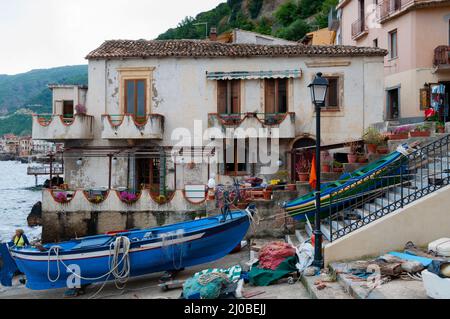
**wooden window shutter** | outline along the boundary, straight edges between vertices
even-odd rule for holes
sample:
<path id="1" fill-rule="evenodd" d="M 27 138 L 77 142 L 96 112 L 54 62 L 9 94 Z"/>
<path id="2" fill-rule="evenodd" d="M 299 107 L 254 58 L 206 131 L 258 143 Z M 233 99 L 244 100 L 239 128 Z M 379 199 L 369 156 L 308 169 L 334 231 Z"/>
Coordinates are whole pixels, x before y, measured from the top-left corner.
<path id="1" fill-rule="evenodd" d="M 227 81 L 217 81 L 217 112 L 220 114 L 226 114 L 227 112 Z"/>
<path id="2" fill-rule="evenodd" d="M 275 80 L 271 79 L 266 79 L 265 82 L 265 113 L 273 114 L 276 113 L 275 104 L 275 91 L 276 89 Z"/>
<path id="3" fill-rule="evenodd" d="M 239 114 L 240 112 L 240 84 L 241 84 L 240 80 L 233 80 L 231 83 L 231 98 L 232 96 L 231 105 L 231 113 L 235 114 Z"/>
<path id="4" fill-rule="evenodd" d="M 339 107 L 339 91 L 338 78 L 329 78 L 329 85 L 327 107 Z"/>

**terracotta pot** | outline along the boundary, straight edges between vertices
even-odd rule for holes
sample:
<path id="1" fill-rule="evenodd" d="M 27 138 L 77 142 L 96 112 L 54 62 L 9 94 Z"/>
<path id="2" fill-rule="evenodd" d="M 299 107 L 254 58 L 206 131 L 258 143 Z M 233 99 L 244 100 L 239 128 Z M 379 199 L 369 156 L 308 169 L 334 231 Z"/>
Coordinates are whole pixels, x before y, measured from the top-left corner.
<path id="1" fill-rule="evenodd" d="M 309 180 L 309 173 L 298 173 L 298 175 L 300 182 L 308 182 Z"/>
<path id="2" fill-rule="evenodd" d="M 286 186 L 286 190 L 289 191 L 296 191 L 296 185 L 294 184 L 289 184 L 287 185 Z"/>
<path id="3" fill-rule="evenodd" d="M 377 151 L 378 154 L 381 155 L 385 155 L 389 154 L 389 149 L 387 148 L 378 148 Z"/>
<path id="4" fill-rule="evenodd" d="M 444 134 L 446 131 L 445 127 L 438 127 L 437 129 L 437 133 Z"/>
<path id="5" fill-rule="evenodd" d="M 357 163 L 358 157 L 358 155 L 354 154 L 348 154 L 348 161 L 350 164 L 354 164 Z"/>
<path id="6" fill-rule="evenodd" d="M 407 133 L 402 133 L 398 134 L 393 134 L 389 135 L 389 140 L 404 140 L 409 138 L 409 134 Z"/>
<path id="7" fill-rule="evenodd" d="M 375 144 L 367 144 L 367 147 L 369 154 L 376 154 L 377 150 L 377 147 L 379 147 Z"/>
<path id="8" fill-rule="evenodd" d="M 357 163 L 358 162 L 360 164 L 365 164 L 367 162 L 367 158 L 363 157 L 358 157 Z"/>
<path id="9" fill-rule="evenodd" d="M 430 137 L 431 133 L 430 131 L 412 131 L 411 133 L 410 131 L 410 136 L 413 137 Z"/>
<path id="10" fill-rule="evenodd" d="M 330 173 L 331 171 L 331 165 L 327 164 L 323 164 L 322 167 L 322 172 L 325 173 Z"/>

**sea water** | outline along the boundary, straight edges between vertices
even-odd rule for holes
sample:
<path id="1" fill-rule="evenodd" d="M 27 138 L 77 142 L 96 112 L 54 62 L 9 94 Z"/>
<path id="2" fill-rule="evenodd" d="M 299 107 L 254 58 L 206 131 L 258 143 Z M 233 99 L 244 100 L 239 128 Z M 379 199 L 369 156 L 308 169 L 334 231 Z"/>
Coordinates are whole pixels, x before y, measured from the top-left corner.
<path id="1" fill-rule="evenodd" d="M 41 235 L 41 227 L 28 227 L 27 222 L 27 218 L 34 204 L 41 200 L 41 190 L 35 187 L 35 176 L 27 176 L 27 169 L 28 165 L 13 161 L 3 162 L 0 161 L 0 242 L 5 241 L 9 241 L 17 228 L 24 229 L 27 236 L 30 240 L 39 239 Z M 38 184 L 42 185 L 45 180 L 44 176 L 38 178 Z"/>

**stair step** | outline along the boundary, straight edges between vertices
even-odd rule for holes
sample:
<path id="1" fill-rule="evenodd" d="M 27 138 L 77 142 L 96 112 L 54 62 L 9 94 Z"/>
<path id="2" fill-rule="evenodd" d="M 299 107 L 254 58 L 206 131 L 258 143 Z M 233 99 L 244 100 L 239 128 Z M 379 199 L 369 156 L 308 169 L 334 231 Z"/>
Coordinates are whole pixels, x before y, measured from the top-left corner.
<path id="1" fill-rule="evenodd" d="M 358 208 L 360 209 L 355 209 L 354 212 L 358 214 L 361 218 L 362 219 L 366 218 L 364 217 L 370 214 L 369 213 L 369 212 L 363 208 Z"/>
<path id="2" fill-rule="evenodd" d="M 323 243 L 324 245 L 328 243 L 329 243 L 331 237 L 329 225 L 322 223 L 321 228 L 324 238 L 324 242 Z M 312 237 L 313 235 L 313 229 L 309 226 L 311 225 L 307 223 L 305 227 L 305 230 L 308 235 L 308 236 Z"/>
<path id="3" fill-rule="evenodd" d="M 369 203 L 371 204 L 366 204 L 364 205 L 364 209 L 369 213 L 373 213 L 381 209 L 382 207 L 381 208 L 378 204 L 374 203 Z"/>

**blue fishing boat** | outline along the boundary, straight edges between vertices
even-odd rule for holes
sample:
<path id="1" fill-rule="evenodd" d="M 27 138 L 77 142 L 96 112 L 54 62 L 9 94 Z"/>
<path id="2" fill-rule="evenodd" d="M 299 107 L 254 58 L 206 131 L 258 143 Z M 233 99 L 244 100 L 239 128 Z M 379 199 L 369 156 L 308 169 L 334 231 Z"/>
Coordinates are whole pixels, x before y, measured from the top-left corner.
<path id="1" fill-rule="evenodd" d="M 15 272 L 15 266 L 26 275 L 27 282 L 26 287 L 33 290 L 44 290 L 68 287 L 68 282 L 72 281 L 84 285 L 111 280 L 124 280 L 128 278 L 166 271 L 174 271 L 210 262 L 224 257 L 237 247 L 247 233 L 250 225 L 250 210 L 244 211 L 230 211 L 223 215 L 156 228 L 88 237 L 55 244 L 48 244 L 38 248 L 32 247 L 19 248 L 10 246 L 6 252 L 0 249 L 0 263 L 2 279 L 2 283 L 10 284 L 11 274 Z"/>
<path id="2" fill-rule="evenodd" d="M 389 184 L 391 185 L 395 183 L 395 179 L 399 179 L 400 174 L 406 173 L 407 169 L 401 162 L 402 158 L 415 151 L 415 146 L 402 145 L 396 151 L 369 165 L 350 174 L 344 174 L 338 181 L 324 185 L 321 190 L 321 214 L 325 216 L 336 212 L 343 207 L 356 201 L 369 192 L 381 188 L 385 185 Z M 292 201 L 284 204 L 283 207 L 288 214 L 297 221 L 306 221 L 306 219 L 314 217 L 316 204 L 315 191 Z"/>

